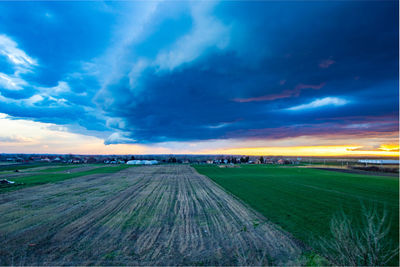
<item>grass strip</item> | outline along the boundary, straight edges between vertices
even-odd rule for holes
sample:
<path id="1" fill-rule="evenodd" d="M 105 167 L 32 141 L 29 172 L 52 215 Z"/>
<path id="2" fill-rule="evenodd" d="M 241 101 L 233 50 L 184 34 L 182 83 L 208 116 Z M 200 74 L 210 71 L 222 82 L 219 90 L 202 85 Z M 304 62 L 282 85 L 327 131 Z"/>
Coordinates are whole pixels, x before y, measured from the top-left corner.
<path id="1" fill-rule="evenodd" d="M 100 167 L 93 169 L 79 172 L 71 173 L 46 173 L 33 175 L 29 176 L 10 178 L 9 180 L 15 182 L 15 184 L 9 185 L 0 185 L 0 194 L 3 193 L 17 190 L 28 187 L 57 182 L 62 181 L 68 179 L 75 178 L 88 175 L 104 173 L 114 173 L 127 168 L 132 167 L 128 165 L 118 165 L 116 166 L 112 166 Z"/>

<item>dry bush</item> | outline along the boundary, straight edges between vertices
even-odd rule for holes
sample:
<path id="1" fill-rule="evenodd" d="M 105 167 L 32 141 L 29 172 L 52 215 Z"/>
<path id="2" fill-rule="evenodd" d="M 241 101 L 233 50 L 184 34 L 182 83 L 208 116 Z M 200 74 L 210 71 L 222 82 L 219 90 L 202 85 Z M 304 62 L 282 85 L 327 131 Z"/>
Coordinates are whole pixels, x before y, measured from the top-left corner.
<path id="1" fill-rule="evenodd" d="M 376 207 L 369 209 L 362 205 L 362 211 L 361 224 L 357 224 L 347 215 L 342 211 L 335 215 L 331 220 L 330 227 L 332 238 L 328 239 L 320 239 L 317 246 L 324 256 L 335 265 L 346 266 L 381 266 L 389 264 L 392 259 L 398 255 L 399 247 L 392 242 L 389 237 L 390 224 L 386 208 L 381 214 Z"/>
<path id="2" fill-rule="evenodd" d="M 270 265 L 268 259 L 268 255 L 266 250 L 260 250 L 256 251 L 249 249 L 247 249 L 239 248 L 237 252 L 237 264 L 240 266 L 266 266 Z"/>

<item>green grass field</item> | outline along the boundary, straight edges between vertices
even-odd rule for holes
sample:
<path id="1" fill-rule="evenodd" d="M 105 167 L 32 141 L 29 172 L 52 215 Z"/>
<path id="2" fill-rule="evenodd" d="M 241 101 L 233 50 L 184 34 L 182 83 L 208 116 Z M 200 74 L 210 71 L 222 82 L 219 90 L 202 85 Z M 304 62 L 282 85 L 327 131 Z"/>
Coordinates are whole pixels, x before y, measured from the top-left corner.
<path id="1" fill-rule="evenodd" d="M 10 181 L 13 181 L 17 184 L 11 185 L 5 185 L 0 186 L 0 193 L 8 192 L 17 190 L 28 187 L 50 183 L 56 182 L 68 179 L 89 175 L 93 174 L 106 173 L 113 173 L 132 166 L 133 165 L 118 165 L 114 166 L 100 167 L 100 165 L 96 165 L 96 168 L 84 171 L 72 173 L 46 173 L 46 170 L 51 171 L 56 171 L 57 168 L 49 169 L 42 170 L 44 174 L 38 174 L 26 176 L 9 178 Z M 58 169 L 58 171 L 66 170 L 67 169 L 71 169 L 71 167 L 59 167 L 63 169 Z"/>
<path id="2" fill-rule="evenodd" d="M 79 168 L 81 166 L 79 165 L 69 165 L 67 166 L 56 166 L 52 168 L 48 168 L 41 170 L 37 171 L 40 172 L 44 173 L 53 172 L 58 172 L 70 170 L 75 168 Z"/>
<path id="3" fill-rule="evenodd" d="M 40 167 L 52 166 L 52 164 L 50 163 L 32 163 L 30 164 L 16 164 L 0 165 L 0 172 L 3 171 L 13 171 L 17 169 L 20 170 L 33 168 Z"/>
<path id="4" fill-rule="evenodd" d="M 361 202 L 368 207 L 375 205 L 380 209 L 387 208 L 391 219 L 391 228 L 390 235 L 394 242 L 399 242 L 399 181 L 397 177 L 370 176 L 329 171 L 306 168 L 284 167 L 261 165 L 243 165 L 239 168 L 220 168 L 216 166 L 194 165 L 198 172 L 207 176 L 224 188 L 241 199 L 263 215 L 307 244 L 312 246 L 314 238 L 321 236 L 325 237 L 329 235 L 329 224 L 333 215 L 341 209 L 353 216 L 356 221 L 361 216 Z"/>

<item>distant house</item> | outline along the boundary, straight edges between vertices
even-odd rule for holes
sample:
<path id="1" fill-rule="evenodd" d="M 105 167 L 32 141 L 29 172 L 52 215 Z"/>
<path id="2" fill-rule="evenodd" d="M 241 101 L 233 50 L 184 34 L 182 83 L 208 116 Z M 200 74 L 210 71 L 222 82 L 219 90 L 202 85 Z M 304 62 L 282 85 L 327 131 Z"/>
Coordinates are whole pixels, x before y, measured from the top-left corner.
<path id="1" fill-rule="evenodd" d="M 82 163 L 82 160 L 78 158 L 74 158 L 71 162 L 71 163 L 76 164 L 78 164 Z"/>
<path id="2" fill-rule="evenodd" d="M 39 156 L 33 156 L 29 158 L 31 159 L 29 160 L 36 161 L 41 161 L 41 157 Z"/>
<path id="3" fill-rule="evenodd" d="M 43 162 L 47 162 L 48 163 L 52 161 L 50 159 L 46 157 L 46 158 L 41 159 L 40 161 Z"/>
<path id="4" fill-rule="evenodd" d="M 277 162 L 277 164 L 285 164 L 285 160 L 281 159 L 280 158 Z"/>
<path id="5" fill-rule="evenodd" d="M 61 162 L 61 158 L 59 157 L 57 157 L 53 159 L 52 162 L 57 163 Z"/>
<path id="6" fill-rule="evenodd" d="M 266 164 L 273 164 L 274 162 L 275 161 L 271 158 L 266 158 L 265 161 Z"/>

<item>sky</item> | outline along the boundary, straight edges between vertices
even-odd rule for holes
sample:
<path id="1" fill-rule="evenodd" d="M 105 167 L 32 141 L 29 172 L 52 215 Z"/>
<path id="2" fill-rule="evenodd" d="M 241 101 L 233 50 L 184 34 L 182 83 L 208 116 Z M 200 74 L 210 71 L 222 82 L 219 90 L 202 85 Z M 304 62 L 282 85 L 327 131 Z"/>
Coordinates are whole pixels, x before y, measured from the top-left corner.
<path id="1" fill-rule="evenodd" d="M 29 1 L 0 2 L 0 153 L 147 154 L 227 154 L 321 156 L 399 156 L 399 118 L 399 7 L 397 1 L 182 1 Z"/>

